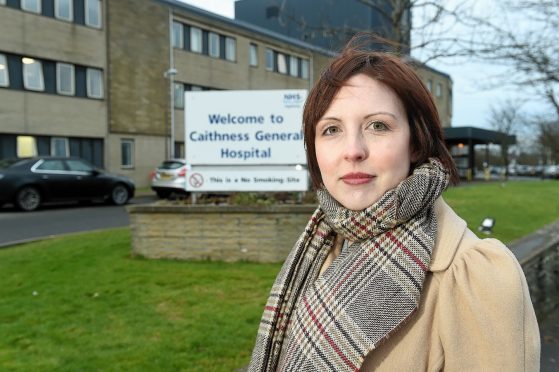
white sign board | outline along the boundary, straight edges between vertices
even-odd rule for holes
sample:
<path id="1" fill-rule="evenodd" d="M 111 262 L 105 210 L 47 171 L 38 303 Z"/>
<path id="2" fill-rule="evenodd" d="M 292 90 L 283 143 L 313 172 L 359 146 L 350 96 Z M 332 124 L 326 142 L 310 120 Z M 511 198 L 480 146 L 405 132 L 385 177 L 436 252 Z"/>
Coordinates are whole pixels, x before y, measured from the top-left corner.
<path id="1" fill-rule="evenodd" d="M 265 91 L 207 91 L 185 92 L 185 139 L 186 161 L 189 168 L 187 174 L 186 190 L 196 192 L 219 191 L 304 191 L 308 189 L 308 174 L 306 170 L 306 158 L 303 141 L 302 122 L 302 113 L 307 94 L 307 90 L 269 90 Z"/>
<path id="2" fill-rule="evenodd" d="M 292 166 L 288 167 L 277 166 L 268 168 L 260 167 L 242 167 L 244 168 L 231 167 L 224 169 L 220 167 L 193 167 L 187 174 L 187 182 L 186 189 L 193 192 L 200 191 L 208 192 L 209 191 L 286 191 L 308 190 L 308 177 L 306 169 L 300 166 L 297 168 Z"/>
<path id="3" fill-rule="evenodd" d="M 235 165 L 306 164 L 302 128 L 302 110 L 307 94 L 306 90 L 270 90 L 268 91 L 207 91 L 185 92 L 185 136 L 186 160 L 189 165 Z"/>

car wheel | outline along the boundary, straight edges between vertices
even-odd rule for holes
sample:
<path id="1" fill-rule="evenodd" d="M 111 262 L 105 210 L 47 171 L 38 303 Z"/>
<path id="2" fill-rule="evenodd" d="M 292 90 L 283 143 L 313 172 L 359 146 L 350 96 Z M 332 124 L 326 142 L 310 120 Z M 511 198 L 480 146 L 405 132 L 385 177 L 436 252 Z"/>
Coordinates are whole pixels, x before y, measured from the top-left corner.
<path id="1" fill-rule="evenodd" d="M 163 199 L 168 198 L 170 196 L 171 192 L 167 190 L 157 190 L 156 193 L 158 197 L 158 198 Z"/>
<path id="2" fill-rule="evenodd" d="M 41 202 L 41 195 L 38 189 L 34 187 L 30 186 L 25 186 L 16 193 L 15 203 L 18 208 L 24 211 L 31 211 L 36 210 L 40 206 Z"/>
<path id="3" fill-rule="evenodd" d="M 116 184 L 111 191 L 110 198 L 110 202 L 115 205 L 123 205 L 127 203 L 129 199 L 130 195 L 130 194 L 128 190 L 125 186 L 121 184 Z"/>

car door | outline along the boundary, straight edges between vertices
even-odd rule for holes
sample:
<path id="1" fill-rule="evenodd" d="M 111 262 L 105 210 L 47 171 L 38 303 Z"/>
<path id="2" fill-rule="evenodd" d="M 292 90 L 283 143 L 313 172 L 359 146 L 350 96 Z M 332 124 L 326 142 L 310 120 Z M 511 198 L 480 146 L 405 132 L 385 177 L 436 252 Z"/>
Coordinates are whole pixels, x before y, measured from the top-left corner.
<path id="1" fill-rule="evenodd" d="M 70 172 L 74 178 L 74 183 L 72 191 L 76 198 L 89 199 L 102 197 L 105 193 L 105 183 L 101 173 L 95 170 L 93 166 L 80 159 L 66 159 L 66 164 Z"/>
<path id="2" fill-rule="evenodd" d="M 70 193 L 71 180 L 63 160 L 59 159 L 40 159 L 31 167 L 31 171 L 36 175 L 42 188 L 49 199 L 55 199 L 59 200 L 66 199 L 70 196 L 71 192 Z"/>

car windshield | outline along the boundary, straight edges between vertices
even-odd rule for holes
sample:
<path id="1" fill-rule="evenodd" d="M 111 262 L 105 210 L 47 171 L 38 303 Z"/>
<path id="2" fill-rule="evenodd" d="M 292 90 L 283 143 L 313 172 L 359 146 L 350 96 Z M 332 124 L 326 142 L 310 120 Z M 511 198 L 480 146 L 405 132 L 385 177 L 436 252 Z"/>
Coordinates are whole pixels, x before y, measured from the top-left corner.
<path id="1" fill-rule="evenodd" d="M 168 170 L 173 169 L 177 169 L 185 165 L 183 163 L 179 161 L 164 161 L 160 166 L 159 168 L 162 169 L 166 169 Z"/>

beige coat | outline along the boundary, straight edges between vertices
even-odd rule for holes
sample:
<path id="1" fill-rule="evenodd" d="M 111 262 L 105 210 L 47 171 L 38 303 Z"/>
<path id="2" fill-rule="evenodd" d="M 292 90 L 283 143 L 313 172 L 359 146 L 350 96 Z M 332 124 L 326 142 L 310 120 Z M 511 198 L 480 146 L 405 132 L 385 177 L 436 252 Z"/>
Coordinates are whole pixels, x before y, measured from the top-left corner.
<path id="1" fill-rule="evenodd" d="M 538 327 L 523 272 L 512 252 L 496 239 L 479 240 L 467 227 L 465 222 L 440 197 L 435 204 L 438 224 L 438 232 L 429 270 L 423 287 L 421 301 L 416 314 L 387 340 L 367 356 L 361 368 L 362 371 L 497 371 L 501 372 L 526 371 L 538 371 L 540 364 L 540 340 Z M 331 263 L 334 257 L 329 257 L 324 265 Z M 332 251 L 331 256 L 335 256 L 337 252 Z"/>

